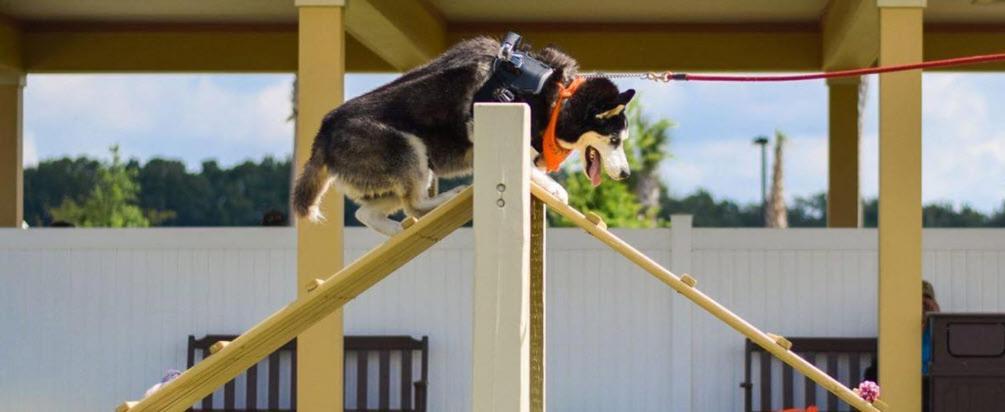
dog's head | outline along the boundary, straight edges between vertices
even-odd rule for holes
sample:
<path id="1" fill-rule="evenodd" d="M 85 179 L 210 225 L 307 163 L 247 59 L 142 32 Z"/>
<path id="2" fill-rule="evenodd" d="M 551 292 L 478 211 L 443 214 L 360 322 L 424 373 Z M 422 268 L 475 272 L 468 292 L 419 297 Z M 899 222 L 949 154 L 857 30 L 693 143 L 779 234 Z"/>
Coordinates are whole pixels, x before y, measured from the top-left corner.
<path id="1" fill-rule="evenodd" d="M 584 172 L 595 187 L 601 183 L 601 166 L 611 179 L 620 180 L 626 179 L 630 174 L 630 169 L 623 145 L 624 141 L 629 138 L 625 110 L 635 93 L 634 89 L 629 89 L 621 93 L 614 83 L 604 78 L 592 78 L 585 81 L 568 101 L 560 116 L 556 134 L 560 144 L 567 149 L 578 150 L 584 160 Z"/>

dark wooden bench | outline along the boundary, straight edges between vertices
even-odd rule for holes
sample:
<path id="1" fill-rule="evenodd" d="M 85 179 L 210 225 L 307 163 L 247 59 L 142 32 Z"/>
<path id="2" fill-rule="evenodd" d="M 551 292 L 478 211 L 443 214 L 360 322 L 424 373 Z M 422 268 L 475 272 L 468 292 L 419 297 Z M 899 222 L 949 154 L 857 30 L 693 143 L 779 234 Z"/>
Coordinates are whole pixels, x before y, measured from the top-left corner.
<path id="1" fill-rule="evenodd" d="M 346 362 L 344 367 L 347 373 L 345 391 L 349 391 L 349 373 L 353 374 L 355 387 L 352 394 L 346 393 L 345 412 L 386 411 L 425 412 L 428 369 L 428 336 L 418 340 L 408 336 L 346 336 L 344 345 Z M 296 339 L 274 352 L 265 360 L 251 367 L 241 375 L 225 384 L 222 391 L 222 407 L 214 406 L 217 393 L 211 394 L 190 410 L 210 412 L 237 411 L 260 411 L 283 412 L 296 410 Z M 232 341 L 238 337 L 234 335 L 207 335 L 198 339 L 191 335 L 188 338 L 187 363 L 189 368 L 209 355 L 209 348 L 218 341 Z M 392 405 L 392 362 L 395 366 L 398 389 L 397 405 Z M 377 372 L 373 379 L 368 376 L 371 354 L 377 361 Z M 239 382 L 243 382 L 243 401 L 238 401 Z M 418 377 L 413 372 L 414 359 L 419 360 Z M 376 402 L 368 402 L 370 393 L 377 393 Z M 265 393 L 260 396 L 259 391 L 264 388 Z M 263 367 L 267 373 L 258 373 Z"/>
<path id="2" fill-rule="evenodd" d="M 803 378 L 801 385 L 794 379 L 794 369 L 778 360 L 748 339 L 745 343 L 744 381 L 739 385 L 744 391 L 744 412 L 768 412 L 791 408 L 803 408 L 813 405 L 817 406 L 821 412 L 834 412 L 842 410 L 849 410 L 849 406 L 828 391 L 826 398 L 826 405 L 817 403 L 818 386 L 811 380 Z M 877 351 L 877 338 L 867 338 L 794 337 L 789 339 L 792 343 L 792 350 L 848 387 L 856 387 L 862 379 L 863 372 L 875 359 Z M 773 405 L 773 396 L 777 393 L 776 370 L 781 370 L 781 405 Z M 803 401 L 798 406 L 795 402 L 795 395 L 800 389 L 803 393 Z M 754 392 L 758 394 L 759 408 L 754 408 Z"/>

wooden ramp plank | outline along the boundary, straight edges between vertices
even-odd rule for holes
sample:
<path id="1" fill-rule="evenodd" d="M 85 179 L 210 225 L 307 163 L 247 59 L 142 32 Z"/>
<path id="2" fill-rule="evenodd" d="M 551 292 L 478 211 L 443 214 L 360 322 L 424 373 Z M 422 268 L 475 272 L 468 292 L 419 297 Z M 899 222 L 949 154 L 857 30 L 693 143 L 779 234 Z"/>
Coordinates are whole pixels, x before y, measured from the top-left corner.
<path id="1" fill-rule="evenodd" d="M 165 387 L 130 408 L 130 412 L 153 411 L 182 411 L 207 395 L 294 338 L 312 325 L 360 294 L 470 220 L 472 216 L 472 188 L 467 188 L 399 234 L 391 238 L 328 279 L 309 294 L 291 303 L 247 331 L 218 352 L 195 365 Z"/>
<path id="2" fill-rule="evenodd" d="M 750 324 L 717 302 L 684 281 L 611 233 L 605 228 L 592 222 L 589 218 L 549 193 L 537 184 L 532 183 L 532 194 L 545 203 L 552 209 L 592 235 L 640 267 L 740 333 L 744 335 L 782 361 L 796 369 L 858 410 L 866 412 L 879 412 L 877 408 L 864 400 L 849 389 L 800 357 L 777 343 L 769 335 Z"/>

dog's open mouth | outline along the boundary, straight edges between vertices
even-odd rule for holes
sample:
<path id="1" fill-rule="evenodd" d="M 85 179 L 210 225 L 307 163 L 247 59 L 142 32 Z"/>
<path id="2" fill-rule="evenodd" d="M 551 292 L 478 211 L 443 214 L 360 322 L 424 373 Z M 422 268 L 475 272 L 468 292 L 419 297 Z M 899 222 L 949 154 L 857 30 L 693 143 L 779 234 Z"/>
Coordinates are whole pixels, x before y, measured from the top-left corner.
<path id="1" fill-rule="evenodd" d="M 598 186 L 601 182 L 601 156 L 598 150 L 588 145 L 585 152 L 586 164 L 584 171 L 589 178 L 594 187 Z"/>

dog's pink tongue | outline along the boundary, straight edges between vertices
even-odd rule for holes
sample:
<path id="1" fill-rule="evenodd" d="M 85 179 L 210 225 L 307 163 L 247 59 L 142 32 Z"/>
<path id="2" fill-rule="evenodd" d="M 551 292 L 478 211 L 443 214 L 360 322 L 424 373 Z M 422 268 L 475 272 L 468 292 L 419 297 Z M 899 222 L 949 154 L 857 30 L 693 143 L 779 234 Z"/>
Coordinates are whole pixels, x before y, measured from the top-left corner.
<path id="1" fill-rule="evenodd" d="M 592 185 L 596 187 L 601 184 L 602 177 L 600 171 L 600 166 L 599 161 L 592 161 L 588 163 L 588 168 L 587 173 L 590 178 Z"/>

